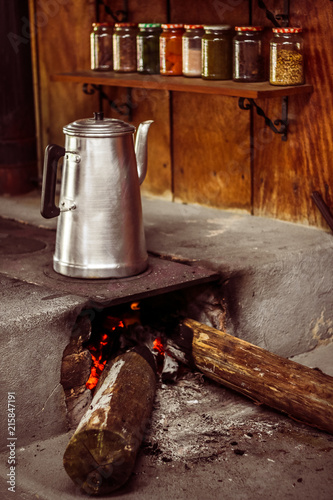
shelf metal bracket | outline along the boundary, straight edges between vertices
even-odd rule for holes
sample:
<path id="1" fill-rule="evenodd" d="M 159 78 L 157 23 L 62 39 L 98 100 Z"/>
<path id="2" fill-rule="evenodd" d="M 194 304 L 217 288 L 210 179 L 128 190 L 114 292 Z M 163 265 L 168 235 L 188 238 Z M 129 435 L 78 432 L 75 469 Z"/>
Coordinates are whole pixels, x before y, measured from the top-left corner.
<path id="1" fill-rule="evenodd" d="M 124 22 L 128 20 L 128 0 L 123 0 L 123 8 L 122 10 L 118 10 L 114 12 L 112 10 L 104 1 L 105 0 L 97 0 L 96 3 L 96 15 L 97 23 L 99 20 L 99 9 L 100 5 L 104 6 L 104 9 L 106 13 L 107 14 L 112 17 L 112 18 L 114 22 Z"/>
<path id="2" fill-rule="evenodd" d="M 284 96 L 282 99 L 282 106 L 281 119 L 274 120 L 274 122 L 268 118 L 262 108 L 260 108 L 252 98 L 245 98 L 241 97 L 238 102 L 239 108 L 243 110 L 250 110 L 255 108 L 257 114 L 265 119 L 265 123 L 275 134 L 281 134 L 282 141 L 287 141 L 288 123 L 288 97 Z M 246 104 L 245 101 L 249 101 Z"/>
<path id="3" fill-rule="evenodd" d="M 95 94 L 95 92 L 99 92 L 99 111 L 103 111 L 103 102 L 106 101 L 112 109 L 113 109 L 121 115 L 126 116 L 132 122 L 132 112 L 133 106 L 131 98 L 131 89 L 127 88 L 126 102 L 118 105 L 115 101 L 111 100 L 104 91 L 102 85 L 88 84 L 84 82 L 82 90 L 85 94 L 90 95 Z"/>
<path id="4" fill-rule="evenodd" d="M 265 10 L 266 16 L 273 24 L 276 27 L 284 27 L 288 26 L 289 22 L 289 8 L 290 0 L 284 0 L 284 3 L 283 12 L 279 13 L 280 14 L 275 15 L 270 11 L 267 8 L 265 4 L 262 0 L 258 0 L 258 7 L 264 10 Z"/>

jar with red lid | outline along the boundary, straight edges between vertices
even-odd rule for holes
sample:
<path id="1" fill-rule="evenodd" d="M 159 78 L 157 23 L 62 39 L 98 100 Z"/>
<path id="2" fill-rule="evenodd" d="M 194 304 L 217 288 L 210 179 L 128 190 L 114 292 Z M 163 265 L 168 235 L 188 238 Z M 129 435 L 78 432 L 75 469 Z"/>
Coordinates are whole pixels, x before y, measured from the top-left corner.
<path id="1" fill-rule="evenodd" d="M 302 28 L 290 27 L 286 27 L 284 28 L 273 28 L 273 33 L 274 35 L 270 42 L 270 84 L 275 85 L 300 85 L 304 83 L 304 66 L 303 43 Z"/>
<path id="2" fill-rule="evenodd" d="M 92 23 L 92 31 L 90 35 L 91 70 L 100 71 L 112 71 L 113 67 L 113 52 L 112 47 L 113 23 Z"/>
<path id="3" fill-rule="evenodd" d="M 137 66 L 136 38 L 137 34 L 137 23 L 117 23 L 114 25 L 113 44 L 113 68 L 115 72 L 136 72 Z"/>
<path id="4" fill-rule="evenodd" d="M 162 24 L 162 32 L 160 36 L 160 73 L 163 75 L 182 75 L 182 37 L 184 33 L 184 24 Z"/>
<path id="5" fill-rule="evenodd" d="M 264 81 L 265 77 L 263 46 L 262 36 L 263 32 L 263 27 L 257 26 L 235 26 L 236 35 L 233 39 L 233 80 L 237 82 L 257 82 Z"/>
<path id="6" fill-rule="evenodd" d="M 201 59 L 201 43 L 204 30 L 202 25 L 185 25 L 184 27 L 186 31 L 183 35 L 182 40 L 182 71 L 184 76 L 191 77 L 200 77 L 202 64 Z"/>

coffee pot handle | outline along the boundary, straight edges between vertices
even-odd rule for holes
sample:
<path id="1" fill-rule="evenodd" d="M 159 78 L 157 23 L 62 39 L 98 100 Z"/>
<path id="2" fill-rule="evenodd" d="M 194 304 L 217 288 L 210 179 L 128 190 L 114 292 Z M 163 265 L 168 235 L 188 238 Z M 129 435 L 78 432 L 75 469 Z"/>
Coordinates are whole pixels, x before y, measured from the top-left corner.
<path id="1" fill-rule="evenodd" d="M 52 218 L 58 216 L 60 213 L 60 208 L 55 205 L 55 197 L 57 174 L 57 166 L 60 158 L 65 155 L 65 148 L 54 144 L 51 144 L 46 147 L 45 151 L 42 186 L 41 201 L 41 215 L 45 218 Z"/>

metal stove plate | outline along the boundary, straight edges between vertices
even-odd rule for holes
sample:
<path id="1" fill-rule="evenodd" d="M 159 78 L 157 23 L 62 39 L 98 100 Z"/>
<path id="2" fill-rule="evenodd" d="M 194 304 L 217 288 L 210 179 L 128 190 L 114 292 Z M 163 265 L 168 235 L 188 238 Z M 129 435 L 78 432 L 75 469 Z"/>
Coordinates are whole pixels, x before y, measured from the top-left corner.
<path id="1" fill-rule="evenodd" d="M 151 273 L 152 271 L 151 267 L 148 267 L 143 273 L 133 276 L 121 278 L 105 278 L 87 279 L 74 277 L 70 277 L 60 274 L 54 270 L 51 263 L 46 266 L 44 270 L 44 274 L 50 278 L 51 278 L 66 284 L 66 287 L 69 282 L 73 284 L 74 283 L 82 284 L 84 282 L 86 286 L 90 286 L 94 287 L 99 286 L 102 282 L 119 281 L 123 282 L 128 281 L 132 281 L 137 279 L 141 279 Z"/>
<path id="2" fill-rule="evenodd" d="M 220 278 L 219 274 L 214 271 L 192 264 L 190 265 L 160 258 L 155 256 L 149 255 L 149 266 L 147 271 L 134 277 L 117 279 L 98 279 L 90 280 L 66 277 L 54 272 L 52 265 L 55 239 L 55 232 L 49 230 L 23 224 L 17 222 L 12 224 L 12 228 L 6 227 L 6 233 L 12 237 L 16 236 L 19 230 L 19 237 L 35 239 L 43 243 L 43 248 L 32 253 L 3 255 L 0 260 L 0 272 L 10 277 L 41 286 L 45 286 L 49 289 L 58 292 L 83 297 L 90 303 L 100 305 L 104 307 L 141 299 L 152 296 L 177 290 L 202 283 L 214 281 Z M 0 218 L 0 234 L 2 220 Z"/>
<path id="3" fill-rule="evenodd" d="M 52 265 L 48 264 L 43 271 L 44 278 L 42 283 L 49 287 L 63 292 L 85 297 L 91 302 L 105 306 L 118 304 L 132 300 L 139 300 L 143 298 L 173 291 L 197 284 L 212 281 L 218 278 L 217 274 L 209 270 L 159 258 L 157 257 L 149 256 L 149 266 L 147 271 L 139 275 L 133 277 L 117 279 L 107 279 L 91 280 L 72 278 L 59 275 L 53 271 Z"/>
<path id="4" fill-rule="evenodd" d="M 5 236 L 1 233 L 0 240 L 0 255 L 23 254 L 28 254 L 39 251 L 45 248 L 46 244 L 36 239 L 23 237 L 12 236 L 9 234 Z"/>

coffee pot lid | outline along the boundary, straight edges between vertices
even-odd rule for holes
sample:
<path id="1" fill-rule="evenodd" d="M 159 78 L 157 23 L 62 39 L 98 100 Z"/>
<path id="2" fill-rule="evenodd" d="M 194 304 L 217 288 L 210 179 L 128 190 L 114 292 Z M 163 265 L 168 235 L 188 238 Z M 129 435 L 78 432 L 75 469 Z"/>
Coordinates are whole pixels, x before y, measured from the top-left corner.
<path id="1" fill-rule="evenodd" d="M 80 119 L 73 122 L 64 127 L 63 128 L 63 132 L 68 135 L 74 136 L 93 137 L 114 137 L 126 134 L 131 134 L 135 131 L 135 127 L 121 120 L 109 118 L 104 118 L 104 114 L 101 112 L 95 112 L 93 118 Z"/>

